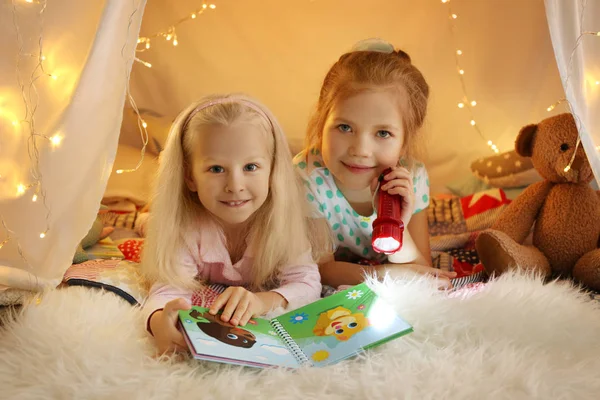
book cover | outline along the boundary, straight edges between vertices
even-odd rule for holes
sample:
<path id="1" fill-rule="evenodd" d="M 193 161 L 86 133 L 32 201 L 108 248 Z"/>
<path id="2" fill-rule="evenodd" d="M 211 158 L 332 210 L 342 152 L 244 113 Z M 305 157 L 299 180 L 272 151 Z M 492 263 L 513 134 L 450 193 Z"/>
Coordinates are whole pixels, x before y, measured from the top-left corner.
<path id="1" fill-rule="evenodd" d="M 180 312 L 180 322 L 184 330 L 184 336 L 193 355 L 196 358 L 234 364 L 261 367 L 277 366 L 295 368 L 301 366 L 296 358 L 268 320 L 259 318 L 253 318 L 243 327 L 237 326 L 221 321 L 220 314 L 212 315 L 208 312 L 208 308 L 195 306 L 190 310 Z"/>
<path id="2" fill-rule="evenodd" d="M 412 326 L 398 316 L 394 309 L 374 292 L 364 283 L 362 283 L 275 318 L 300 349 L 313 366 L 323 366 L 335 363 L 352 356 L 365 349 L 379 345 L 413 331 Z"/>
<path id="3" fill-rule="evenodd" d="M 397 314 L 390 305 L 376 295 L 367 285 L 363 283 L 269 320 L 254 317 L 245 327 L 236 327 L 222 321 L 219 315 L 214 316 L 208 313 L 208 309 L 195 306 L 189 311 L 180 311 L 180 322 L 187 342 L 194 357 L 201 359 L 257 367 L 265 367 L 276 366 L 294 368 L 305 365 L 320 367 L 336 363 L 371 347 L 376 346 L 403 335 L 412 332 L 412 327 Z"/>

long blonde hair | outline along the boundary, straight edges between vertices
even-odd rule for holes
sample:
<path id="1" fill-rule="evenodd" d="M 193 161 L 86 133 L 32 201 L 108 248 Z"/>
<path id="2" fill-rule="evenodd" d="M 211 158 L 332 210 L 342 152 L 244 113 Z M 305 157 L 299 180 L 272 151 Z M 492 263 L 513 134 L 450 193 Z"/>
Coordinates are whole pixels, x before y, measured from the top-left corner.
<path id="1" fill-rule="evenodd" d="M 217 125 L 226 126 L 241 121 L 256 125 L 272 138 L 272 162 L 269 193 L 265 202 L 252 216 L 246 233 L 251 239 L 255 254 L 252 268 L 252 281 L 249 286 L 254 290 L 260 290 L 276 284 L 281 269 L 298 258 L 303 253 L 309 250 L 308 227 L 305 210 L 306 204 L 301 194 L 300 181 L 293 169 L 291 153 L 285 136 L 276 119 L 265 106 L 245 95 L 208 96 L 192 104 L 179 114 L 172 126 L 162 155 L 154 192 L 147 236 L 143 253 L 142 270 L 149 281 L 160 281 L 179 287 L 198 289 L 202 284 L 193 276 L 184 276 L 180 255 L 188 245 L 185 236 L 199 219 L 201 224 L 216 224 L 216 219 L 201 205 L 197 195 L 189 190 L 185 183 L 186 164 L 190 162 L 191 147 L 194 143 L 193 139 L 204 127 Z"/>
<path id="2" fill-rule="evenodd" d="M 382 88 L 390 88 L 404 92 L 402 108 L 404 134 L 403 154 L 409 163 L 419 156 L 422 151 L 417 133 L 422 126 L 426 115 L 429 92 L 429 86 L 420 71 L 412 64 L 410 56 L 402 50 L 397 50 L 389 52 L 361 50 L 344 53 L 330 69 L 324 79 L 316 108 L 308 124 L 305 144 L 307 149 L 313 148 L 320 149 L 322 140 L 325 123 L 335 103 L 341 99 L 360 92 Z"/>

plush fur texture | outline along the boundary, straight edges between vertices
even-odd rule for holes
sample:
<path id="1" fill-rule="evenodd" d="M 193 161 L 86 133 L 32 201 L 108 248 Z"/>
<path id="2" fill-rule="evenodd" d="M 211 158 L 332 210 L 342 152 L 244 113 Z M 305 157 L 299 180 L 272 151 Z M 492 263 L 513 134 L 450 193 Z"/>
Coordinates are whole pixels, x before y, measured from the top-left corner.
<path id="1" fill-rule="evenodd" d="M 528 398 L 551 399 L 596 399 L 600 390 L 600 340 L 600 306 L 566 283 L 541 284 L 541 280 L 507 274 L 472 295 L 451 296 L 438 290 L 430 281 L 416 279 L 376 286 L 404 317 L 414 325 L 415 332 L 365 353 L 358 357 L 324 369 L 308 368 L 298 371 L 262 370 L 191 360 L 158 360 L 152 357 L 153 351 L 138 310 L 111 294 L 79 287 L 57 290 L 43 295 L 39 304 L 34 301 L 0 331 L 0 390 L 2 398 L 168 399 L 191 398 L 216 399 L 247 398 L 289 399 L 304 398 L 350 399 L 379 398 L 444 399 L 519 399 Z"/>
<path id="2" fill-rule="evenodd" d="M 544 276 L 572 277 L 591 288 L 600 291 L 600 198 L 589 185 L 594 176 L 581 144 L 577 149 L 572 165 L 565 171 L 575 151 L 578 134 L 574 118 L 571 114 L 565 113 L 545 119 L 538 124 L 525 126 L 519 133 L 515 145 L 516 150 L 521 156 L 531 157 L 534 167 L 545 180 L 531 185 L 520 194 L 499 217 L 491 229 L 478 236 L 476 246 L 483 264 L 489 274 L 499 274 L 511 269 L 520 268 L 531 269 Z M 533 247 L 522 245 L 533 226 Z"/>

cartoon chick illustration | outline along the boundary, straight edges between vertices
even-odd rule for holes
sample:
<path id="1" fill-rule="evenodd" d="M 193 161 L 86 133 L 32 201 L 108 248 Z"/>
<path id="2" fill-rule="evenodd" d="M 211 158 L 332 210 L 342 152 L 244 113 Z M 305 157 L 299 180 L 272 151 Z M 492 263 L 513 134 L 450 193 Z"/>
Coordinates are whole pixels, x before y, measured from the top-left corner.
<path id="1" fill-rule="evenodd" d="M 341 306 L 335 308 L 321 313 L 313 329 L 313 333 L 317 336 L 332 336 L 341 341 L 346 341 L 369 325 L 369 322 L 363 313 L 358 313 L 352 314 L 351 311 Z"/>

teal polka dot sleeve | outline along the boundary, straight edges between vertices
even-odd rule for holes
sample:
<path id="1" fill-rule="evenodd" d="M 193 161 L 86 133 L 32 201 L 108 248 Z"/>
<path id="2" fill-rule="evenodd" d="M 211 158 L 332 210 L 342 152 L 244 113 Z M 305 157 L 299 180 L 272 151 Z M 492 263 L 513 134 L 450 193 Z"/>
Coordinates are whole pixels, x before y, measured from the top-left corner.
<path id="1" fill-rule="evenodd" d="M 299 153 L 294 159 L 294 164 L 295 170 L 303 182 L 304 195 L 309 205 L 311 218 L 327 218 L 327 212 L 329 212 L 326 201 L 324 201 L 324 197 L 327 196 L 327 190 L 324 186 L 324 181 L 323 176 L 311 174 L 307 171 L 312 170 L 307 163 L 304 153 Z"/>
<path id="2" fill-rule="evenodd" d="M 416 163 L 415 168 L 413 174 L 413 182 L 415 197 L 415 209 L 414 214 L 427 209 L 430 201 L 430 184 L 428 175 L 425 166 L 421 163 Z"/>

